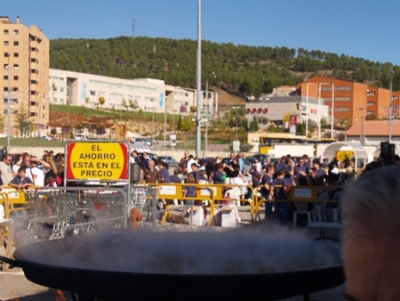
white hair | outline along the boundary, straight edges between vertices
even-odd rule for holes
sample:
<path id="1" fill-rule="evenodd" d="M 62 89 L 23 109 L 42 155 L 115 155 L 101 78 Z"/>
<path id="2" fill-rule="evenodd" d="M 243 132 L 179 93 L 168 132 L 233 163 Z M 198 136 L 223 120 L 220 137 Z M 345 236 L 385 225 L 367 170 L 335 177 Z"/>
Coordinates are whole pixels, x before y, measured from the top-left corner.
<path id="1" fill-rule="evenodd" d="M 386 166 L 366 172 L 353 182 L 345 189 L 345 193 L 342 202 L 342 213 L 344 225 L 344 235 L 352 228 L 353 224 L 357 224 L 359 228 L 363 228 L 363 233 L 376 234 L 385 230 L 385 224 L 398 222 L 400 224 L 399 214 L 400 212 L 400 166 Z"/>

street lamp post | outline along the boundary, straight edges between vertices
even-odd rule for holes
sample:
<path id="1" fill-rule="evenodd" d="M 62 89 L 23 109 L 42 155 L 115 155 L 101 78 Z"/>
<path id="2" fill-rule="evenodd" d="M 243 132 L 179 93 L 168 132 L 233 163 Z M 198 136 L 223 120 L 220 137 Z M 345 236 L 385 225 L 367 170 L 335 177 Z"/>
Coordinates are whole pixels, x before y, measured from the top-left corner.
<path id="1" fill-rule="evenodd" d="M 391 143 L 392 139 L 392 88 L 393 74 L 394 72 L 392 68 L 391 67 L 390 74 L 390 85 L 389 102 L 389 143 Z"/>
<path id="2" fill-rule="evenodd" d="M 331 139 L 335 138 L 334 137 L 334 125 L 335 121 L 334 116 L 334 108 L 335 102 L 334 98 L 335 96 L 334 92 L 335 86 L 334 88 L 334 83 L 332 83 L 332 96 L 331 113 Z"/>
<path id="3" fill-rule="evenodd" d="M 10 108 L 10 89 L 11 91 L 10 82 L 10 55 L 8 52 L 8 88 L 7 111 L 7 119 L 8 125 L 7 132 L 7 152 L 11 151 L 10 150 L 10 143 L 11 127 Z"/>
<path id="4" fill-rule="evenodd" d="M 152 105 L 152 144 L 154 144 L 154 109 L 155 111 L 154 103 L 154 99 L 151 99 Z"/>
<path id="5" fill-rule="evenodd" d="M 164 115 L 164 150 L 166 147 L 166 132 L 167 116 L 167 102 L 166 104 L 167 98 L 165 98 L 164 101 L 164 108 L 165 106 Z"/>
<path id="6" fill-rule="evenodd" d="M 208 89 L 208 79 L 207 77 L 206 84 L 206 105 L 207 103 L 206 110 L 206 117 L 205 140 L 205 157 L 208 157 L 208 128 L 209 106 Z"/>
<path id="7" fill-rule="evenodd" d="M 196 99 L 197 101 L 196 106 L 197 104 L 196 117 L 196 156 L 201 157 L 200 152 L 201 154 L 201 135 L 200 120 L 201 98 L 201 0 L 198 0 L 197 21 L 197 55 L 196 81 L 197 95 Z"/>
<path id="8" fill-rule="evenodd" d="M 206 119 L 205 144 L 205 157 L 207 157 L 208 149 L 208 126 L 209 122 L 210 110 L 208 86 L 208 79 L 207 77 L 206 84 Z M 215 72 L 212 72 L 212 75 L 215 79 L 216 75 Z"/>
<path id="9" fill-rule="evenodd" d="M 231 108 L 236 110 L 235 115 L 235 140 L 238 140 L 238 109 L 241 107 L 235 106 Z"/>

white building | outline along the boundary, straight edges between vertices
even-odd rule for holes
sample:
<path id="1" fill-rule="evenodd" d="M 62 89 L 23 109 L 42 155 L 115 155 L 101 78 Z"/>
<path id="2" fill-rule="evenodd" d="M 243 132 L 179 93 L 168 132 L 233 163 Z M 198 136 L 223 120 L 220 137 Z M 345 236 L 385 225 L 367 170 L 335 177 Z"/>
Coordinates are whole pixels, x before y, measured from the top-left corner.
<path id="1" fill-rule="evenodd" d="M 163 80 L 151 79 L 136 79 L 130 80 L 89 74 L 55 69 L 50 69 L 49 75 L 49 95 L 51 104 L 66 104 L 74 106 L 82 106 L 94 108 L 104 108 L 122 110 L 137 110 L 185 114 L 190 112 L 190 107 L 196 107 L 196 90 L 166 85 Z M 212 108 L 210 111 L 214 112 L 218 111 L 218 94 L 214 92 L 209 91 L 209 97 L 208 102 Z M 206 105 L 205 93 L 202 93 L 202 103 Z M 101 97 L 105 98 L 104 104 L 98 103 Z"/>
<path id="2" fill-rule="evenodd" d="M 299 96 L 289 96 L 285 97 L 271 97 L 267 98 L 261 102 L 255 103 L 247 103 L 245 107 L 246 109 L 246 117 L 249 122 L 253 120 L 254 117 L 259 118 L 265 118 L 269 121 L 280 123 L 284 118 L 284 116 L 288 114 L 297 116 L 297 122 L 300 123 L 307 120 L 313 121 L 318 124 L 321 119 L 325 119 L 329 124 L 330 120 L 329 110 L 328 106 L 323 104 L 323 100 L 319 103 L 318 99 L 309 97 L 308 98 Z"/>

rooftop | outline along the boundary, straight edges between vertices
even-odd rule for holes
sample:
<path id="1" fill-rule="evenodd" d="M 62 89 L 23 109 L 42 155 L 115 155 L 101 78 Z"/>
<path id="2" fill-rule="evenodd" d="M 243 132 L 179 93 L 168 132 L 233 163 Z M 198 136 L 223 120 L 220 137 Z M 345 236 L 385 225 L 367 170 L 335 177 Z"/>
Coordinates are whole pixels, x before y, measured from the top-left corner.
<path id="1" fill-rule="evenodd" d="M 372 121 L 364 121 L 364 132 L 365 136 L 388 136 L 389 132 L 389 120 L 374 120 Z M 361 123 L 357 122 L 345 132 L 347 136 L 360 136 L 361 128 Z M 400 120 L 393 120 L 391 128 L 392 130 L 392 136 L 400 136 Z"/>

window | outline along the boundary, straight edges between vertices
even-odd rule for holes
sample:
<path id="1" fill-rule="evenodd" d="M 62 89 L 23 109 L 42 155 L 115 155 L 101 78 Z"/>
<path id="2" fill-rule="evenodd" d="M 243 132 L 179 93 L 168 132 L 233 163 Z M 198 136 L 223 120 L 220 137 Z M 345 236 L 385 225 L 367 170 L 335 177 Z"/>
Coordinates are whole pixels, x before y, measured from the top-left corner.
<path id="1" fill-rule="evenodd" d="M 17 98 L 10 98 L 10 104 L 17 104 L 18 102 Z M 8 98 L 4 98 L 3 101 L 6 105 L 8 102 Z"/>
<path id="2" fill-rule="evenodd" d="M 37 106 L 38 103 L 36 102 L 30 102 L 30 106 Z"/>
<path id="3" fill-rule="evenodd" d="M 14 41 L 13 44 L 15 46 L 19 46 L 19 42 L 18 41 Z"/>
<path id="4" fill-rule="evenodd" d="M 57 98 L 53 98 L 53 102 L 57 103 Z"/>
<path id="5" fill-rule="evenodd" d="M 15 87 L 11 90 L 15 92 L 19 91 L 18 87 Z"/>
<path id="6" fill-rule="evenodd" d="M 8 80 L 8 76 L 6 74 L 4 77 L 3 75 L 3 80 Z"/>
<path id="7" fill-rule="evenodd" d="M 3 33 L 7 35 L 9 34 L 9 30 L 8 29 L 4 29 Z"/>
<path id="8" fill-rule="evenodd" d="M 374 106 L 375 104 L 375 102 L 373 101 L 369 101 L 371 102 L 367 102 L 367 106 Z"/>
<path id="9" fill-rule="evenodd" d="M 60 87 L 60 92 L 64 92 L 64 87 Z"/>
<path id="10" fill-rule="evenodd" d="M 96 94 L 96 92 L 92 90 L 88 92 L 90 92 L 90 95 L 95 96 Z"/>
<path id="11" fill-rule="evenodd" d="M 18 80 L 20 78 L 18 76 L 14 76 L 13 78 L 14 80 Z"/>
<path id="12" fill-rule="evenodd" d="M 4 41 L 4 46 L 9 46 L 9 41 Z"/>
<path id="13" fill-rule="evenodd" d="M 14 35 L 18 35 L 19 33 L 19 29 L 18 31 L 17 29 L 13 31 Z"/>
<path id="14" fill-rule="evenodd" d="M 14 57 L 19 57 L 19 54 L 18 53 L 14 53 Z"/>
<path id="15" fill-rule="evenodd" d="M 4 66 L 4 69 L 8 69 L 9 67 L 9 65 L 7 64 L 2 65 Z"/>
<path id="16" fill-rule="evenodd" d="M 19 65 L 18 64 L 14 64 L 13 68 L 15 69 L 13 70 L 18 70 L 19 69 Z"/>
<path id="17" fill-rule="evenodd" d="M 3 91 L 7 92 L 8 91 L 8 87 L 3 87 Z"/>
<path id="18" fill-rule="evenodd" d="M 7 52 L 5 52 L 4 55 L 4 57 L 9 57 L 9 53 Z"/>

